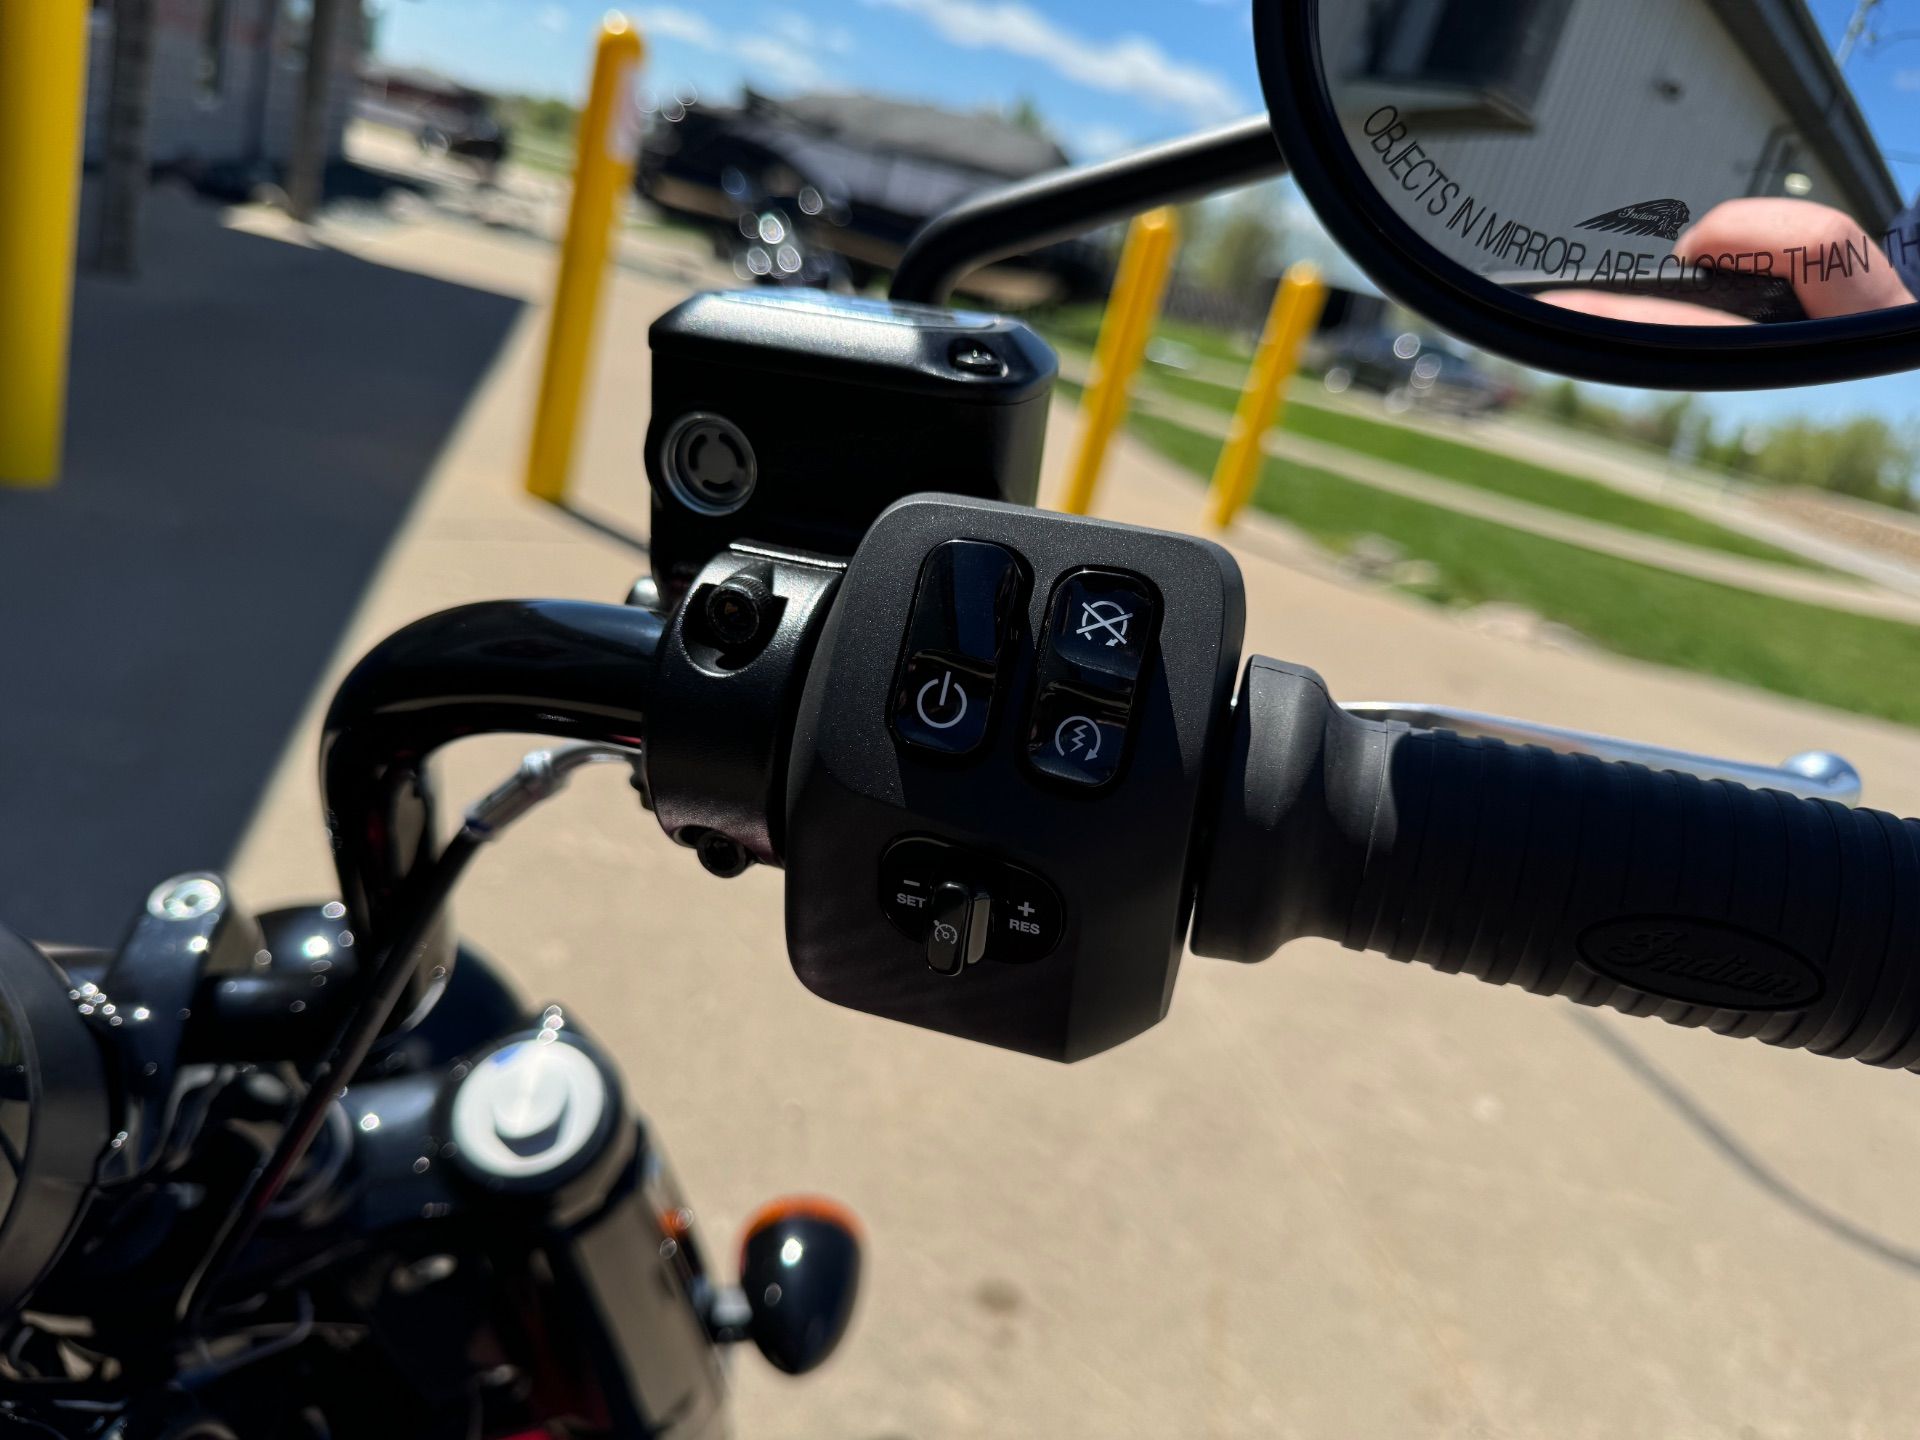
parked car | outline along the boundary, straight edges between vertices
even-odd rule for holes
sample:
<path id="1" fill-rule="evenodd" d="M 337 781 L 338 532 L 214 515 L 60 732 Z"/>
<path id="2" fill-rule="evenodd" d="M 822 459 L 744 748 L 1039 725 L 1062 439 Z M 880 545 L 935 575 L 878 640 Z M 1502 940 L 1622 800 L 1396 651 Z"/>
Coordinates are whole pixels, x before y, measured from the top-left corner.
<path id="1" fill-rule="evenodd" d="M 1335 342 L 1322 380 L 1329 393 L 1341 394 L 1355 387 L 1382 395 L 1387 409 L 1399 413 L 1419 405 L 1463 415 L 1491 414 L 1507 408 L 1518 395 L 1515 386 L 1492 375 L 1470 357 L 1435 339 L 1410 331 L 1395 335 L 1374 331 Z"/>
<path id="2" fill-rule="evenodd" d="M 368 64 L 362 67 L 356 113 L 363 119 L 412 133 L 423 151 L 437 158 L 452 155 L 476 161 L 485 166 L 498 165 L 510 149 L 508 132 L 497 116 L 492 96 L 424 70 Z"/>
<path id="3" fill-rule="evenodd" d="M 743 189 L 774 199 L 806 228 L 815 248 L 837 254 L 859 289 L 896 264 L 908 242 L 927 220 L 977 193 L 1063 167 L 1068 159 L 1057 144 L 986 111 L 961 111 L 861 94 L 822 93 L 777 99 L 747 91 L 738 107 L 701 102 L 662 104 L 648 126 L 636 174 L 637 192 L 665 212 L 717 227 L 721 244 L 730 249 Z M 970 276 L 968 288 L 1008 307 L 1103 297 L 1111 267 L 1097 245 L 1080 238 L 1042 247 Z"/>

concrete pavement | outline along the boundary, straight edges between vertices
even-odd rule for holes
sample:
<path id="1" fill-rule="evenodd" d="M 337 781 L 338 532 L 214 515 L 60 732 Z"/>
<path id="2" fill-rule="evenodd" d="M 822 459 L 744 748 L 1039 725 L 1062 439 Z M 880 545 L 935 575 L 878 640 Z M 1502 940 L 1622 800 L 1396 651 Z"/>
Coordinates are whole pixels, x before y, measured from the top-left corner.
<path id="1" fill-rule="evenodd" d="M 828 1008 L 798 986 L 782 955 L 779 875 L 715 881 L 662 837 L 617 776 L 588 776 L 479 863 L 457 902 L 462 925 L 535 998 L 560 998 L 613 1049 L 694 1196 L 717 1254 L 755 1203 L 783 1188 L 823 1189 L 854 1204 L 871 1231 L 866 1299 L 842 1355 L 815 1378 L 793 1383 L 745 1355 L 738 1367 L 741 1434 L 802 1440 L 1003 1437 L 1863 1437 L 1906 1433 L 1920 1339 L 1920 1233 L 1909 1199 L 1920 1172 L 1915 1079 L 1621 1019 L 1309 944 L 1253 968 L 1189 960 L 1168 1022 L 1120 1051 L 1063 1069 Z M 1869 800 L 1910 814 L 1920 802 L 1920 734 L 1662 669 L 1494 639 L 1413 601 L 1340 579 L 1282 526 L 1255 516 L 1230 537 L 1249 584 L 1250 648 L 1316 665 L 1341 696 L 1416 696 L 1766 760 L 1817 744 L 1847 753 L 1868 777 Z M 252 903 L 325 893 L 331 880 L 313 780 L 318 718 L 331 681 L 378 636 L 421 613 L 470 599 L 536 593 L 616 599 L 645 561 L 607 533 L 522 498 L 516 488 L 541 320 L 531 308 L 508 337 L 456 426 L 294 734 L 232 868 Z M 613 529 L 645 526 L 646 322 L 679 293 L 630 271 L 616 277 L 582 456 L 579 501 Z M 538 298 L 551 262 L 529 240 L 431 221 L 328 235 L 346 254 L 511 297 Z M 1198 485 L 1123 439 L 1102 496 L 1102 514 L 1187 529 L 1201 513 Z M 487 738 L 448 754 L 442 784 L 456 804 L 489 786 L 525 745 Z M 1076 419 L 1063 406 L 1048 451 L 1056 478 Z"/>

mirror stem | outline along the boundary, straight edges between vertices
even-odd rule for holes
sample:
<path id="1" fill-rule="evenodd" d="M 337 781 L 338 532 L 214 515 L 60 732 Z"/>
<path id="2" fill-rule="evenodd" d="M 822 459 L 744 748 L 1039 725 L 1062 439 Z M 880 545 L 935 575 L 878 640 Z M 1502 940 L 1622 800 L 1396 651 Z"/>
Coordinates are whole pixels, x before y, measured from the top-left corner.
<path id="1" fill-rule="evenodd" d="M 895 300 L 944 305 L 958 283 L 974 270 L 1016 254 L 1073 237 L 1164 204 L 1177 203 L 1283 175 L 1288 169 L 1264 114 L 1096 164 L 1063 169 L 978 195 L 927 222 L 911 240 L 894 275 L 890 296 Z"/>

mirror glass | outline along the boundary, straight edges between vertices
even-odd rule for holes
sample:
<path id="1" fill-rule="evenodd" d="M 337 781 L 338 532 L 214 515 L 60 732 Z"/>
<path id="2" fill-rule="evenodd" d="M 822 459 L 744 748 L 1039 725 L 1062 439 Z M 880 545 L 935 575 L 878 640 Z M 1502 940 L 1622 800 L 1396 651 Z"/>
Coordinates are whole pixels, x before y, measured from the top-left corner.
<path id="1" fill-rule="evenodd" d="M 1853 53 L 1846 73 L 1804 0 L 1319 0 L 1320 60 L 1342 129 L 1371 184 L 1418 234 L 1464 268 L 1558 306 L 1654 324 L 1753 324 L 1835 316 L 1913 305 L 1920 290 L 1920 174 L 1908 162 L 1920 157 L 1920 43 L 1912 47 L 1913 87 L 1903 90 L 1888 55 L 1872 68 L 1879 79 L 1856 96 L 1844 77 L 1875 56 Z"/>

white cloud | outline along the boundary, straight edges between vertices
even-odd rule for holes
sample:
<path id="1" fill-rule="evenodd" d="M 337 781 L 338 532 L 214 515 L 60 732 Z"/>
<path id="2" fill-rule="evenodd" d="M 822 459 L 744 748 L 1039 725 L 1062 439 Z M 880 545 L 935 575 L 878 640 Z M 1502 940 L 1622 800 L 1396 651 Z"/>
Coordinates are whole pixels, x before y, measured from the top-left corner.
<path id="1" fill-rule="evenodd" d="M 783 10 L 771 14 L 767 27 L 772 36 L 785 43 L 802 50 L 839 55 L 849 54 L 856 46 L 854 35 L 845 26 L 824 26 L 795 11 Z"/>
<path id="2" fill-rule="evenodd" d="M 837 28 L 822 31 L 799 15 L 781 11 L 765 29 L 746 32 L 724 31 L 697 12 L 670 6 L 655 6 L 639 11 L 638 21 L 642 34 L 650 38 L 672 39 L 737 60 L 749 77 L 787 89 L 811 89 L 830 84 L 832 79 L 816 57 L 816 51 L 845 52 L 837 44 L 843 38 L 849 49 L 853 38 Z"/>
<path id="3" fill-rule="evenodd" d="M 821 65 L 810 55 L 769 34 L 755 34 L 734 37 L 729 48 L 748 74 L 768 79 L 782 87 L 794 89 L 813 89 L 829 84 L 829 77 Z"/>
<path id="4" fill-rule="evenodd" d="M 638 23 L 642 34 L 647 37 L 677 39 L 704 49 L 720 49 L 723 37 L 707 18 L 695 12 L 669 7 L 652 7 L 638 13 Z"/>
<path id="5" fill-rule="evenodd" d="M 569 26 L 569 16 L 562 5 L 549 3 L 541 7 L 535 21 L 546 32 L 556 35 L 564 33 Z"/>
<path id="6" fill-rule="evenodd" d="M 867 4 L 917 15 L 951 44 L 974 49 L 997 49 L 1045 64 L 1066 78 L 1094 90 L 1131 96 L 1159 109 L 1175 111 L 1202 123 L 1230 118 L 1247 108 L 1230 83 L 1215 71 L 1174 59 L 1147 37 L 1131 34 L 1102 42 L 1074 34 L 1018 0 L 864 0 Z"/>
<path id="7" fill-rule="evenodd" d="M 1920 69 L 1908 69 L 1897 72 L 1894 78 L 1895 89 L 1905 92 L 1920 92 Z"/>
<path id="8" fill-rule="evenodd" d="M 1070 132 L 1068 139 L 1075 159 L 1081 161 L 1096 161 L 1111 158 L 1136 147 L 1139 143 L 1134 136 L 1122 127 L 1102 124 L 1093 124 Z"/>

